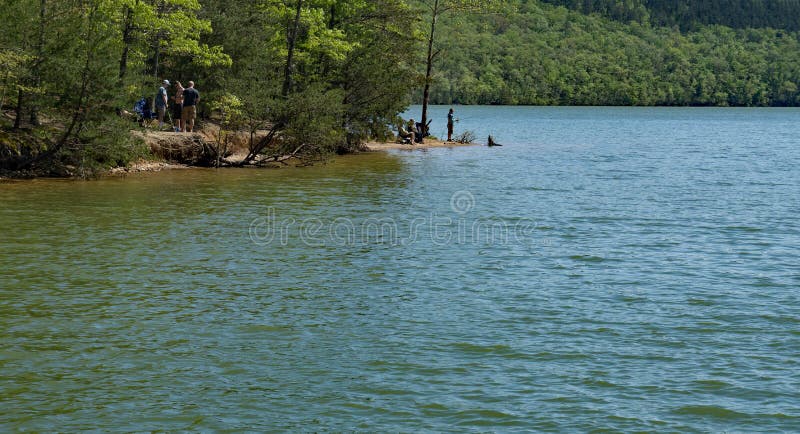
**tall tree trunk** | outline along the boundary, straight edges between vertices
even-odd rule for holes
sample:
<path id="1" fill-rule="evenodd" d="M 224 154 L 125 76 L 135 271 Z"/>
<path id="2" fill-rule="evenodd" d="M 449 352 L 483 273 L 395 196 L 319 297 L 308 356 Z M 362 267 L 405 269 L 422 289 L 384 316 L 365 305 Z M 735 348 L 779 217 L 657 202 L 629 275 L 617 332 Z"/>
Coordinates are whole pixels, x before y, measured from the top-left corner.
<path id="1" fill-rule="evenodd" d="M 285 68 L 285 74 L 282 92 L 283 97 L 287 97 L 289 94 L 293 85 L 292 77 L 294 70 L 294 62 L 293 60 L 296 43 L 296 39 L 298 35 L 302 6 L 302 0 L 297 0 L 295 17 L 288 35 L 287 42 L 288 53 Z"/>
<path id="2" fill-rule="evenodd" d="M 124 13 L 124 21 L 122 35 L 123 48 L 120 60 L 119 75 L 120 82 L 126 76 L 128 57 L 130 46 L 132 42 L 133 24 L 133 11 L 131 7 L 127 6 Z"/>
<path id="3" fill-rule="evenodd" d="M 432 67 L 434 56 L 433 49 L 437 20 L 439 12 L 439 0 L 435 0 L 433 9 L 432 10 L 431 27 L 428 42 L 426 62 L 426 72 L 422 107 L 421 122 L 423 131 L 420 131 L 422 143 L 424 139 L 427 126 L 427 114 L 430 95 L 430 89 L 432 77 Z"/>
<path id="4" fill-rule="evenodd" d="M 44 52 L 45 23 L 47 0 L 40 0 L 39 27 L 38 37 L 36 51 L 36 59 L 32 71 L 33 84 L 37 91 L 41 84 L 41 65 L 43 61 Z M 30 117 L 30 123 L 35 126 L 39 126 L 38 109 L 35 96 L 31 106 Z"/>
<path id="5" fill-rule="evenodd" d="M 21 121 L 23 109 L 23 103 L 24 101 L 23 90 L 18 86 L 17 104 L 14 125 L 13 129 L 19 129 L 21 126 Z"/>
<path id="6" fill-rule="evenodd" d="M 152 46 L 153 50 L 153 76 L 158 80 L 159 63 L 160 49 L 159 37 L 160 36 L 156 35 Z"/>
<path id="7" fill-rule="evenodd" d="M 82 70 L 81 79 L 81 88 L 73 110 L 73 115 L 69 125 L 59 141 L 48 151 L 52 156 L 66 143 L 75 130 L 80 131 L 83 127 L 87 111 L 86 103 L 88 98 L 92 64 L 94 57 L 97 42 L 95 33 L 96 29 L 95 16 L 99 6 L 95 4 L 86 14 L 86 21 L 87 29 L 86 34 L 87 46 L 85 54 L 86 56 Z"/>
<path id="8" fill-rule="evenodd" d="M 154 36 L 153 43 L 154 54 L 153 61 L 153 76 L 158 80 L 159 74 L 160 40 L 161 37 L 163 36 L 161 32 L 156 32 Z M 157 15 L 160 19 L 162 17 L 165 11 L 165 3 L 163 0 L 158 2 Z"/>
<path id="9" fill-rule="evenodd" d="M 6 87 L 4 84 L 2 91 L 2 95 L 0 95 L 0 109 L 1 111 L 5 104 L 6 91 Z M 3 83 L 8 83 L 10 80 L 11 73 L 8 71 L 4 80 Z"/>

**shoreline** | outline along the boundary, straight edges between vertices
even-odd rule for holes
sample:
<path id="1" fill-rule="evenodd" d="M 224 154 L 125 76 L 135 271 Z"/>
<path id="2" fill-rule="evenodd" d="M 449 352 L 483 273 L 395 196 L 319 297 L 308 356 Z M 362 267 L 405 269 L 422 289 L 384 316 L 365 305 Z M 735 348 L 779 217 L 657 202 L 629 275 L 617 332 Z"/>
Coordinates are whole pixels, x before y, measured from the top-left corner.
<path id="1" fill-rule="evenodd" d="M 372 141 L 364 144 L 366 150 L 363 152 L 357 152 L 350 155 L 356 155 L 363 153 L 383 152 L 395 150 L 408 151 L 420 151 L 437 148 L 449 148 L 473 146 L 479 146 L 479 143 L 470 143 L 448 142 L 435 139 L 427 138 L 423 144 L 403 144 L 395 142 L 384 142 Z M 124 176 L 129 174 L 155 172 L 159 172 L 165 170 L 178 170 L 204 168 L 205 167 L 180 163 L 168 162 L 161 160 L 139 160 L 126 167 L 118 167 L 110 169 L 102 176 Z M 243 158 L 244 154 L 240 155 L 235 154 L 231 159 L 235 160 L 237 156 Z M 273 168 L 279 168 L 280 166 L 270 167 Z"/>
<path id="2" fill-rule="evenodd" d="M 448 148 L 474 146 L 478 146 L 478 143 L 463 143 L 452 141 L 448 142 L 430 138 L 426 138 L 425 143 L 421 144 L 417 143 L 413 144 L 403 144 L 395 142 L 369 142 L 365 144 L 369 152 L 376 152 L 392 150 L 404 150 L 408 151 L 432 149 L 433 148 Z"/>
<path id="3" fill-rule="evenodd" d="M 182 144 L 187 141 L 210 140 L 210 137 L 201 130 L 195 133 L 177 133 L 157 131 L 134 131 L 133 134 L 141 138 L 150 149 L 153 154 L 151 158 L 146 158 L 131 162 L 128 166 L 114 167 L 98 173 L 89 178 L 117 177 L 143 173 L 159 172 L 167 170 L 182 170 L 203 168 L 203 166 L 170 161 L 169 155 L 172 150 L 180 150 Z M 364 143 L 362 151 L 352 153 L 351 155 L 357 155 L 363 153 L 368 153 L 394 151 L 422 151 L 438 148 L 451 148 L 471 146 L 479 146 L 479 143 L 462 143 L 453 141 L 449 142 L 427 137 L 424 144 L 403 144 L 396 141 L 371 141 Z M 18 180 L 50 178 L 59 179 L 80 178 L 80 176 L 39 176 L 33 173 L 18 177 L 8 173 L 0 173 L 0 182 L 7 182 Z M 243 159 L 246 154 L 242 149 L 238 149 L 226 159 L 232 161 Z M 278 168 L 283 166 L 276 165 L 263 168 Z"/>
<path id="4" fill-rule="evenodd" d="M 200 168 L 200 166 L 193 166 L 185 164 L 151 160 L 139 160 L 125 167 L 117 167 L 109 169 L 106 173 L 100 176 L 122 176 L 135 173 L 158 172 L 165 170 L 182 170 L 187 169 Z"/>

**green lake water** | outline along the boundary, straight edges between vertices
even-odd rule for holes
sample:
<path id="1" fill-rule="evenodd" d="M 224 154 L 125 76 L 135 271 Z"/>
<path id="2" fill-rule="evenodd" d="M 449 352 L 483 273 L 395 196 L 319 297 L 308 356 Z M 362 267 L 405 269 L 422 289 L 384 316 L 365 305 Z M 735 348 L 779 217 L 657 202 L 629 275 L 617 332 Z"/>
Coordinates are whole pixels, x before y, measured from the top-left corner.
<path id="1" fill-rule="evenodd" d="M 800 424 L 800 109 L 712 109 L 456 107 L 456 132 L 470 129 L 483 141 L 489 133 L 505 146 L 405 151 L 338 157 L 326 165 L 304 169 L 254 170 L 179 170 L 89 181 L 39 180 L 0 183 L 0 431 L 176 431 L 343 432 L 522 432 L 541 431 L 798 432 Z M 433 134 L 443 136 L 446 107 L 433 107 Z"/>

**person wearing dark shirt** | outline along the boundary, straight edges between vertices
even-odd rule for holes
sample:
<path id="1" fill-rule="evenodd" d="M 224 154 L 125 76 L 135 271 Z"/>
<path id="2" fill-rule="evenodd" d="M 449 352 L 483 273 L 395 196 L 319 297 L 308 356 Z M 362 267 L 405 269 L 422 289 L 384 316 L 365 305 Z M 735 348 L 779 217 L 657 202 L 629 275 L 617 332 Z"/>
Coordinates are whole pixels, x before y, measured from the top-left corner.
<path id="1" fill-rule="evenodd" d="M 194 87 L 194 81 L 188 81 L 188 87 L 183 92 L 182 122 L 184 126 L 184 131 L 189 132 L 193 132 L 194 123 L 196 116 L 196 107 L 200 100 L 200 94 Z"/>
<path id="2" fill-rule="evenodd" d="M 454 112 L 453 108 L 450 108 L 447 118 L 447 140 L 448 142 L 452 141 L 452 138 L 454 126 Z"/>

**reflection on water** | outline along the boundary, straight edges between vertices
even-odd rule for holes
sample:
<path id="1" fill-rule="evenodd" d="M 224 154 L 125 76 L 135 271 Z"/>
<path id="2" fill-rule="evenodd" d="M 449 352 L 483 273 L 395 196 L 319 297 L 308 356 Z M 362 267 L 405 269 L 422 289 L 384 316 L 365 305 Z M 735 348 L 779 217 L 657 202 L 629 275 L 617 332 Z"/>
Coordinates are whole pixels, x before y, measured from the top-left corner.
<path id="1" fill-rule="evenodd" d="M 196 430 L 249 429 L 259 431 L 529 431 L 542 430 L 795 431 L 798 427 L 796 360 L 800 303 L 797 298 L 800 233 L 796 218 L 800 209 L 796 110 L 768 110 L 456 107 L 460 128 L 496 136 L 504 148 L 479 147 L 339 157 L 329 164 L 311 169 L 249 170 L 182 170 L 87 182 L 41 180 L 0 184 L 0 428 L 4 430 Z M 447 107 L 434 107 L 432 117 L 443 117 Z"/>

